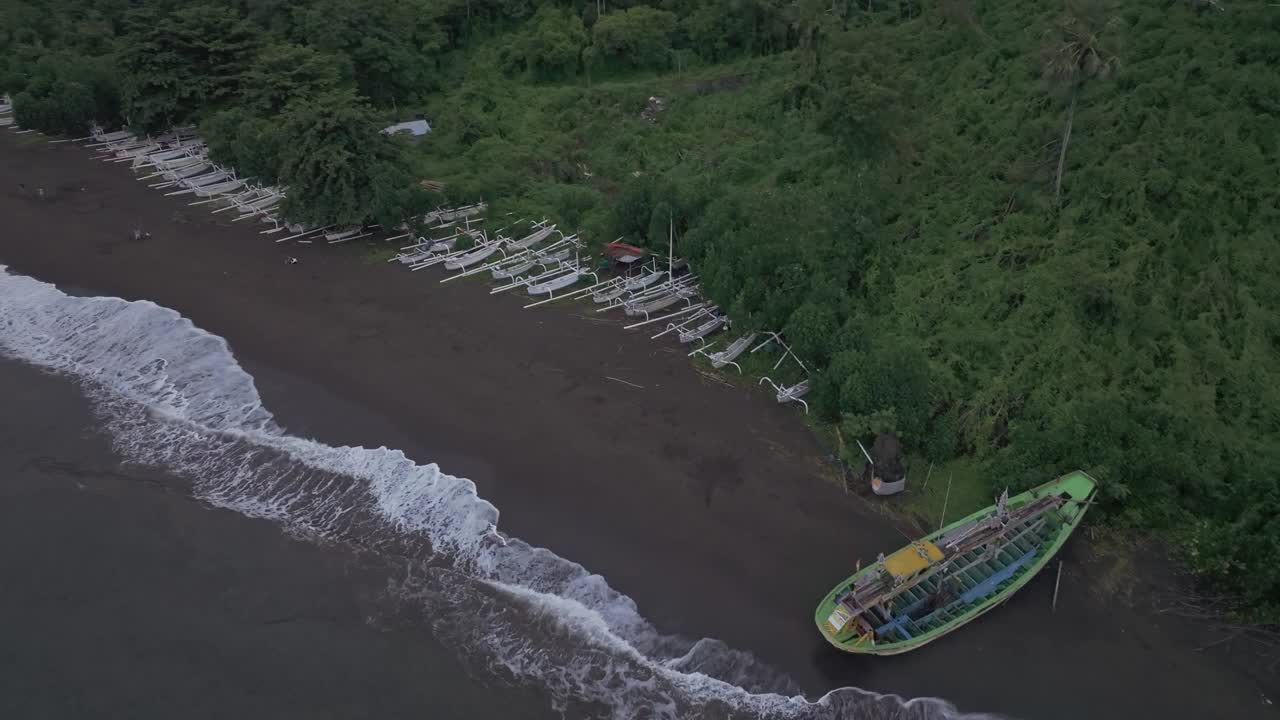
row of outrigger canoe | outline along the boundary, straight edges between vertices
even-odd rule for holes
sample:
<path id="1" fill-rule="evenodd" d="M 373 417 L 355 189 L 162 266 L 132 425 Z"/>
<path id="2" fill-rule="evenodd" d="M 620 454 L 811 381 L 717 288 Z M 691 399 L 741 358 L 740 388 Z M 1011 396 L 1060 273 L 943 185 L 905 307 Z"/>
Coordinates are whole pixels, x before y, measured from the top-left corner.
<path id="1" fill-rule="evenodd" d="M 127 130 L 106 132 L 96 127 L 90 136 L 80 139 L 97 152 L 97 158 L 109 162 L 128 163 L 151 188 L 163 191 L 167 196 L 190 196 L 192 206 L 211 205 L 214 213 L 237 213 L 232 222 L 256 220 L 269 226 L 262 234 L 289 233 L 277 241 L 296 240 L 309 243 L 311 238 L 322 238 L 331 244 L 369 236 L 369 232 L 362 226 L 335 227 L 286 222 L 281 216 L 288 189 L 279 186 L 260 184 L 239 176 L 234 169 L 214 162 L 209 156 L 207 144 L 190 128 L 176 129 L 159 136 L 137 135 Z"/>
<path id="2" fill-rule="evenodd" d="M 485 202 L 454 208 L 442 208 L 400 223 L 387 241 L 413 239 L 391 259 L 416 271 L 439 266 L 452 274 L 440 281 L 486 275 L 497 284 L 490 293 L 524 290 L 530 297 L 528 308 L 563 299 L 591 300 L 599 314 L 619 310 L 631 321 L 626 328 L 662 327 L 652 338 L 675 337 L 681 344 L 698 345 L 689 355 L 703 355 L 718 369 L 732 365 L 742 373 L 739 357 L 774 347 L 781 354 L 771 370 L 776 371 L 789 361 L 807 377 L 807 369 L 778 333 L 751 333 L 737 337 L 720 349 L 711 337 L 733 327 L 725 312 L 702 297 L 697 277 L 682 258 L 650 256 L 647 261 L 626 265 L 625 272 L 603 276 L 577 234 L 566 234 L 549 221 L 514 220 L 493 231 L 488 231 Z M 96 127 L 89 137 L 81 138 L 103 161 L 129 164 L 149 186 L 171 196 L 190 196 L 193 206 L 210 206 L 213 213 L 235 213 L 232 222 L 255 221 L 269 226 L 260 233 L 277 236 L 276 241 L 341 243 L 373 235 L 378 226 L 317 226 L 287 221 L 283 215 L 288 188 L 257 183 L 210 159 L 208 145 L 189 127 L 156 136 L 138 135 L 127 130 L 108 132 Z M 803 398 L 809 390 L 808 378 L 779 383 L 767 375 L 759 383 L 772 385 L 778 403 L 797 402 L 809 411 Z"/>
<path id="3" fill-rule="evenodd" d="M 689 355 L 703 355 L 718 369 L 733 365 L 740 373 L 739 356 L 773 347 L 782 353 L 772 368 L 776 372 L 787 360 L 808 372 L 778 333 L 752 333 L 738 337 L 719 350 L 709 338 L 733 326 L 722 309 L 702 297 L 696 276 L 682 258 L 651 256 L 648 261 L 626 266 L 625 271 L 604 277 L 583 259 L 584 245 L 576 235 L 567 235 L 546 221 L 517 220 L 491 233 L 484 228 L 483 204 L 420 218 L 413 228 L 389 239 L 413 238 L 412 244 L 401 247 L 399 253 L 391 259 L 416 271 L 439 266 L 454 273 L 439 282 L 485 275 L 498 284 L 490 291 L 495 294 L 522 288 L 531 298 L 526 309 L 561 299 L 591 301 L 599 314 L 619 310 L 633 321 L 624 327 L 631 329 L 656 325 L 663 328 L 651 338 L 674 337 L 681 343 L 698 345 Z M 809 380 L 780 384 L 766 376 L 759 382 L 772 384 L 779 402 L 798 402 L 808 409 L 802 398 L 809 391 Z"/>

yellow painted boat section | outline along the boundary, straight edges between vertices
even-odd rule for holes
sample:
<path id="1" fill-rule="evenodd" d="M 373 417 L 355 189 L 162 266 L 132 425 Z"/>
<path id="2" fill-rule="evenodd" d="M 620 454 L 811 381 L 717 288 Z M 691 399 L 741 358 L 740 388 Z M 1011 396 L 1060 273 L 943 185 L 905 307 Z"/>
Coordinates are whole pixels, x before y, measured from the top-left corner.
<path id="1" fill-rule="evenodd" d="M 944 559 L 944 553 L 930 541 L 916 541 L 894 553 L 884 559 L 884 567 L 895 579 L 903 579 Z"/>

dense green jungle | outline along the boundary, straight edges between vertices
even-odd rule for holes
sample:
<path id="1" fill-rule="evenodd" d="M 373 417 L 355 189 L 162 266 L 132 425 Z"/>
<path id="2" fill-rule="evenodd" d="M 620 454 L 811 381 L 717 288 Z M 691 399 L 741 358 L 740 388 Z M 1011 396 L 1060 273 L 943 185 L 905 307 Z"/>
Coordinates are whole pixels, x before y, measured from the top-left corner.
<path id="1" fill-rule="evenodd" d="M 812 416 L 850 438 L 894 432 L 913 455 L 941 464 L 959 458 L 974 464 L 988 492 L 1022 489 L 1080 467 L 1102 483 L 1096 520 L 1157 535 L 1252 621 L 1280 621 L 1280 90 L 1280 6 L 1246 0 L 1067 0 L 594 0 L 4 0 L 0 5 L 0 89 L 13 95 L 19 125 L 53 134 L 80 136 L 93 124 L 151 131 L 196 123 L 218 157 L 248 176 L 289 185 L 291 217 L 318 222 L 397 222 L 433 205 L 486 199 L 494 211 L 546 216 L 595 243 L 624 238 L 665 249 L 670 225 L 711 297 L 744 329 L 781 330 L 813 373 Z M 429 118 L 435 131 L 417 144 L 378 133 L 381 126 L 419 116 Z"/>

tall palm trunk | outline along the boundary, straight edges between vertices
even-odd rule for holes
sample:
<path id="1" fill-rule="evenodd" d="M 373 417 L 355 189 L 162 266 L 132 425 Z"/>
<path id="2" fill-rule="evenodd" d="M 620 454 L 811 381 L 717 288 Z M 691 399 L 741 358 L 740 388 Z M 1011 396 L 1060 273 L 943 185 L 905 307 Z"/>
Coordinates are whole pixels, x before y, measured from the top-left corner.
<path id="1" fill-rule="evenodd" d="M 1071 134 L 1079 86 L 1078 84 L 1073 84 L 1067 113 L 1067 117 L 1061 144 L 1054 185 L 1055 204 L 1060 204 L 1061 186 L 1066 157 Z"/>

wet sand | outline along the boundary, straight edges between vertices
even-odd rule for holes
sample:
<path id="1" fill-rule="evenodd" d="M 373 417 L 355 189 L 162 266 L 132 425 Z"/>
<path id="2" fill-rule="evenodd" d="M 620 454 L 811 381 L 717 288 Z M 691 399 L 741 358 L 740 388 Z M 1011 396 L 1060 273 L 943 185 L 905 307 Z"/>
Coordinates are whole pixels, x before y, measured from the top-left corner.
<path id="1" fill-rule="evenodd" d="M 942 696 L 966 710 L 998 711 L 1028 718 L 1255 717 L 1268 711 L 1259 692 L 1275 697 L 1275 674 L 1248 675 L 1231 664 L 1232 645 L 1196 652 L 1215 637 L 1202 627 L 1144 611 L 1149 584 L 1138 584 L 1136 610 L 1101 595 L 1081 541 L 1070 544 L 1058 612 L 1049 613 L 1052 576 L 1038 578 L 1007 605 L 946 640 L 901 658 L 868 660 L 846 657 L 824 646 L 810 620 L 813 604 L 861 558 L 898 547 L 907 533 L 822 477 L 822 453 L 793 408 L 779 407 L 767 395 L 712 384 L 695 373 L 681 352 L 610 325 L 584 321 L 585 306 L 567 305 L 524 311 L 515 297 L 491 296 L 475 282 L 436 283 L 442 275 L 370 263 L 363 245 L 283 247 L 250 229 L 147 190 L 125 168 L 92 162 L 79 147 L 15 143 L 11 135 L 0 141 L 0 262 L 44 280 L 164 304 L 226 339 L 257 380 L 267 405 L 289 429 L 334 444 L 389 445 L 476 481 L 481 495 L 503 510 L 502 530 L 548 548 L 605 576 L 663 631 L 719 638 L 788 672 L 814 695 L 845 684 L 908 696 Z M 48 189 L 45 200 L 20 192 L 17 183 Z M 139 223 L 152 236 L 132 242 L 128 232 Z"/>

